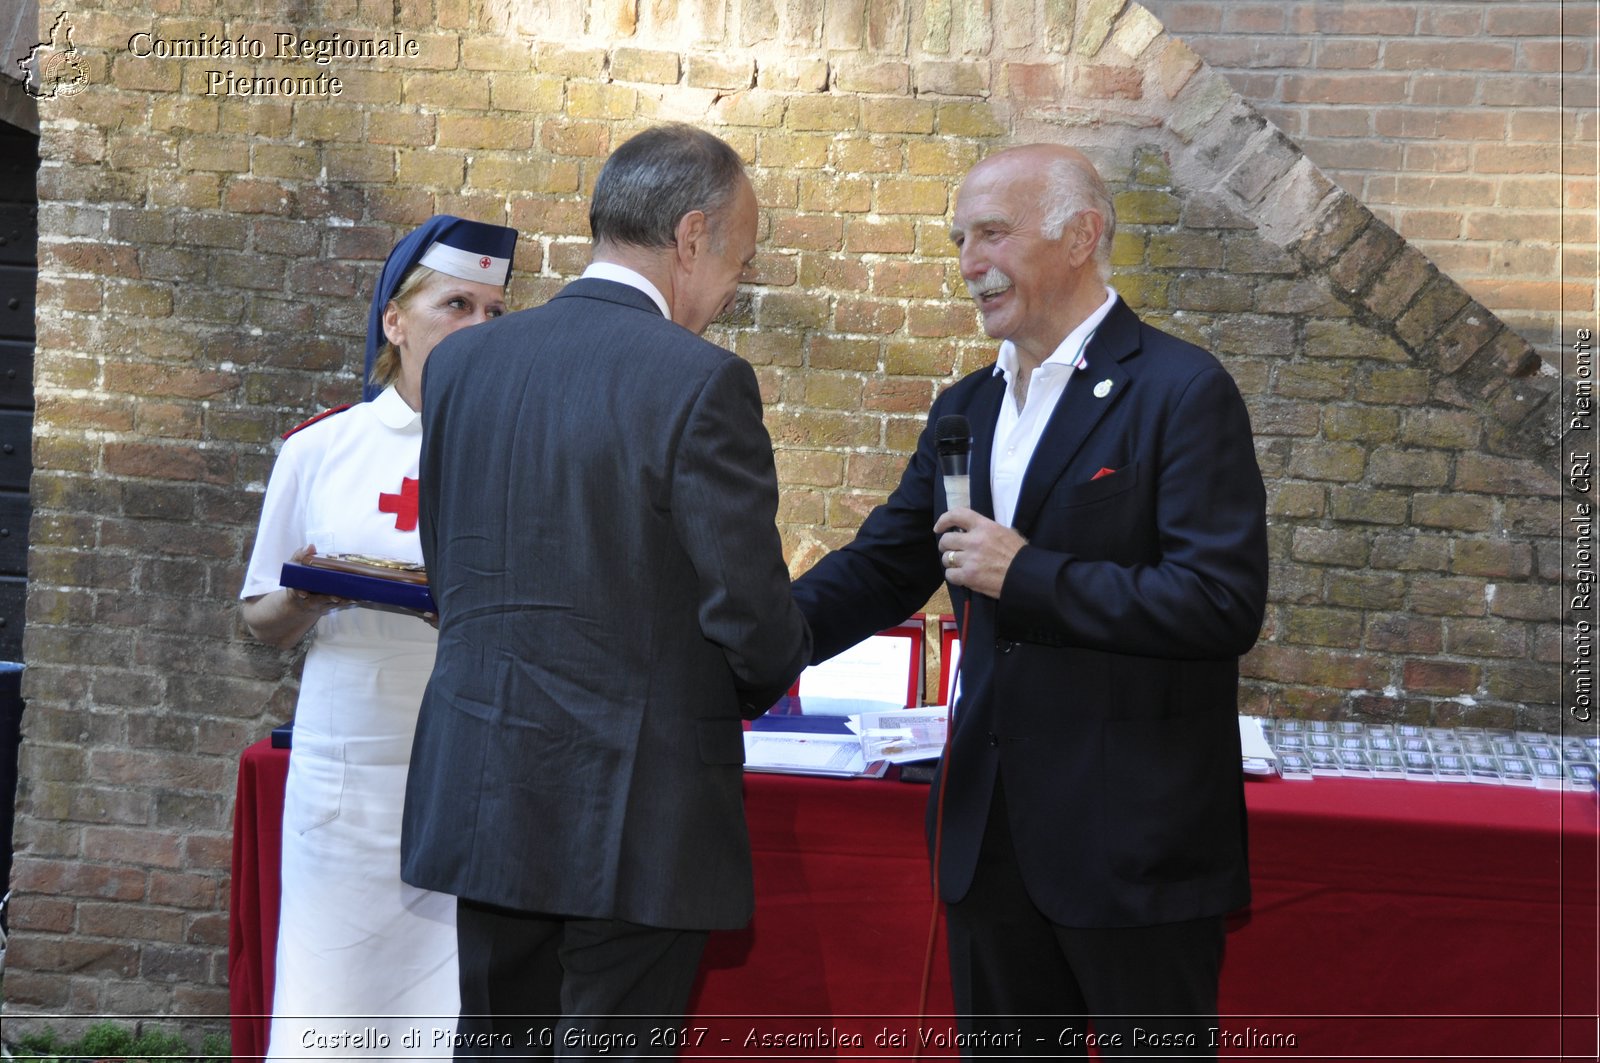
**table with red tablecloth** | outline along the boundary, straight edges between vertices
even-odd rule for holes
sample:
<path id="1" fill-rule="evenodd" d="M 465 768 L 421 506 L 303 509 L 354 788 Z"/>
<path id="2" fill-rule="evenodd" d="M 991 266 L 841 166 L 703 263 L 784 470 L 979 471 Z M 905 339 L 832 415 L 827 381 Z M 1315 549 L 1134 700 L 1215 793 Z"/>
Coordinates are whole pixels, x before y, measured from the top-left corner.
<path id="1" fill-rule="evenodd" d="M 1595 1058 L 1599 952 L 1597 933 L 1597 806 L 1594 796 L 1485 785 L 1320 778 L 1312 782 L 1254 781 L 1247 784 L 1253 903 L 1230 920 L 1221 992 L 1222 1058 Z M 922 828 L 926 787 L 886 780 L 849 780 L 749 774 L 745 782 L 758 903 L 750 929 L 712 935 L 685 1032 L 686 1055 L 706 1058 L 781 1054 L 911 1056 L 932 906 Z M 262 741 L 242 756 L 236 809 L 230 931 L 230 979 L 235 1057 L 261 1055 L 270 1011 L 282 797 L 289 753 Z M 941 936 L 925 1013 L 947 1017 L 952 1007 Z M 955 1024 L 932 1018 L 925 1028 L 939 1035 Z M 951 1054 L 937 1043 L 922 1054 Z"/>

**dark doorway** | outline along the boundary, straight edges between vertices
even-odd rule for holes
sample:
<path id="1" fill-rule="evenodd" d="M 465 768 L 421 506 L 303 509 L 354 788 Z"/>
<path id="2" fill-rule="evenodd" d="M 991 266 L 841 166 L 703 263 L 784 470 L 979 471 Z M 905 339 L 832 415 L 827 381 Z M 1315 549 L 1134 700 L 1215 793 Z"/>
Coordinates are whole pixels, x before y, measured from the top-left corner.
<path id="1" fill-rule="evenodd" d="M 37 277 L 37 209 L 36 176 L 39 165 L 38 136 L 0 122 L 0 661 L 21 661 L 25 600 L 33 410 L 33 363 L 35 340 L 35 297 Z"/>
<path id="2" fill-rule="evenodd" d="M 33 409 L 33 374 L 37 264 L 37 205 L 36 176 L 39 165 L 38 136 L 0 121 L 0 898 L 6 897 L 12 860 L 13 824 L 23 701 L 21 697 L 22 643 L 25 609 Z M 5 904 L 0 900 L 0 934 L 6 929 Z"/>

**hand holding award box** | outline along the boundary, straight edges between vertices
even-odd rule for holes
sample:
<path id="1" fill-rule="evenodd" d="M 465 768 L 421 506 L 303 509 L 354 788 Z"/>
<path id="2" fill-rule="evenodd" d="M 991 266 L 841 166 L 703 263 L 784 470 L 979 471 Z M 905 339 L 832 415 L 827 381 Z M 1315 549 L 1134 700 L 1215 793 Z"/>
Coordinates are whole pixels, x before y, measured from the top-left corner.
<path id="1" fill-rule="evenodd" d="M 421 564 L 357 554 L 310 554 L 301 561 L 284 563 L 280 575 L 280 584 L 285 587 L 348 599 L 363 606 L 406 612 L 434 614 L 437 610 L 427 582 L 426 571 Z"/>

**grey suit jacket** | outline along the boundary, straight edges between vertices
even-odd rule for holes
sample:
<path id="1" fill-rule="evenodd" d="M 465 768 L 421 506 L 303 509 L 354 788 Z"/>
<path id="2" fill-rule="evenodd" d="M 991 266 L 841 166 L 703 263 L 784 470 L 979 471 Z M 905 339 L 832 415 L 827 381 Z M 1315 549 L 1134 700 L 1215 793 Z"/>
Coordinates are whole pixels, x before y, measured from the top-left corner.
<path id="1" fill-rule="evenodd" d="M 741 716 L 756 716 L 782 694 L 810 656 L 810 633 L 792 602 L 775 519 L 779 492 L 755 376 L 748 363 L 663 318 L 649 298 L 626 285 L 588 278 L 571 284 L 547 304 L 448 336 L 430 355 L 424 378 L 419 534 L 441 618 L 438 660 L 424 696 L 409 775 L 402 839 L 402 878 L 419 886 L 513 909 L 681 928 L 731 928 L 747 923 L 753 906 L 748 837 L 743 813 Z"/>

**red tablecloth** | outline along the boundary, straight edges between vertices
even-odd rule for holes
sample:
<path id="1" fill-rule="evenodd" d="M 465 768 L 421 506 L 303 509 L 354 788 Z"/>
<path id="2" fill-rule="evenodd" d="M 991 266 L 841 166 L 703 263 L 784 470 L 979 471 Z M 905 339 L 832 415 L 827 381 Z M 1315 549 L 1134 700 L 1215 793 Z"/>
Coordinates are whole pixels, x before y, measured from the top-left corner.
<path id="1" fill-rule="evenodd" d="M 1254 903 L 1232 920 L 1222 982 L 1223 1059 L 1492 1058 L 1595 1058 L 1600 937 L 1597 933 L 1600 811 L 1593 797 L 1478 785 L 1320 779 L 1305 783 L 1270 781 L 1248 783 Z M 757 917 L 746 932 L 713 935 L 695 998 L 687 1056 L 772 1055 L 780 1050 L 745 1046 L 751 1035 L 808 1034 L 813 1040 L 781 1051 L 819 1056 L 910 1055 L 910 1047 L 875 1038 L 914 1037 L 931 902 L 921 824 L 926 788 L 878 780 L 839 780 L 750 775 L 746 787 L 757 891 Z M 261 741 L 243 754 L 236 818 L 230 942 L 234 1054 L 247 1057 L 263 1051 L 271 993 L 282 794 L 288 756 Z M 947 1016 L 952 1008 L 941 940 L 927 1011 Z"/>
<path id="2" fill-rule="evenodd" d="M 235 1057 L 265 1055 L 274 981 L 280 887 L 279 868 L 284 794 L 289 760 L 288 750 L 273 749 L 267 739 L 250 746 L 241 757 L 235 807 L 229 921 L 229 979 L 232 1051 Z"/>

